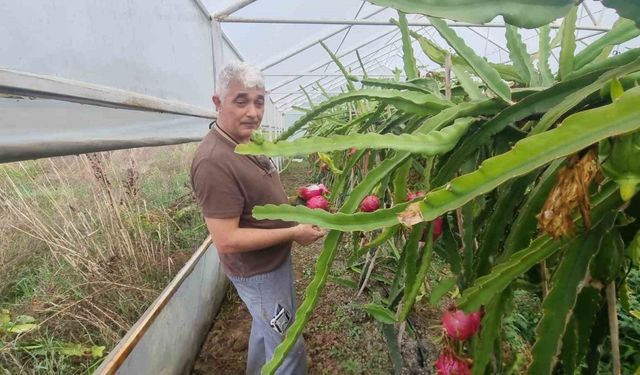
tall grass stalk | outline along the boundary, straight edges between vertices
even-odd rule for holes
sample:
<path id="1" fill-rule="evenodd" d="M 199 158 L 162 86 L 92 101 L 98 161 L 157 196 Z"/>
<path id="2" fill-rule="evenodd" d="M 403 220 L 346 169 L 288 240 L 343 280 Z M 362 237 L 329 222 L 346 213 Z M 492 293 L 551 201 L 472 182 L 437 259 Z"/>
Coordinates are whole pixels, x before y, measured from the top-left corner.
<path id="1" fill-rule="evenodd" d="M 35 316 L 40 328 L 23 335 L 4 337 L 0 334 L 0 367 L 18 373 L 44 373 L 70 365 L 68 373 L 81 373 L 95 365 L 95 360 L 66 360 L 55 353 L 24 350 L 24 342 L 54 343 L 38 347 L 53 348 L 65 342 L 107 346 L 107 351 L 121 338 L 189 256 L 187 250 L 204 237 L 204 229 L 195 227 L 202 220 L 192 198 L 187 178 L 188 165 L 194 144 L 152 149 L 142 149 L 38 160 L 0 165 L 0 307 L 9 309 L 15 315 L 26 314 Z"/>

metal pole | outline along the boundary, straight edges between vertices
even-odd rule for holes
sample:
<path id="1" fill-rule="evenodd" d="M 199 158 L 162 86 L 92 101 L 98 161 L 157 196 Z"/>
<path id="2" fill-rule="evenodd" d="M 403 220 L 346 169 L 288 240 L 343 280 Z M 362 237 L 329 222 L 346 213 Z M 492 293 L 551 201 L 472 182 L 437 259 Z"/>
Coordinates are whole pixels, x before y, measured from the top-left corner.
<path id="1" fill-rule="evenodd" d="M 200 10 L 207 19 L 207 20 L 211 20 L 212 17 L 211 16 L 205 5 L 203 4 L 201 0 L 193 0 L 196 4 Z"/>
<path id="2" fill-rule="evenodd" d="M 375 59 L 379 66 L 386 66 L 382 64 L 376 59 L 381 57 L 385 57 L 397 51 L 388 51 L 378 56 L 378 52 L 388 47 L 394 48 L 398 49 L 397 44 L 400 39 L 396 35 L 386 42 L 382 47 L 375 50 L 361 57 L 364 63 L 367 67 L 371 64 L 371 60 Z M 283 108 L 290 109 L 290 105 L 303 100 L 304 99 L 303 94 L 301 94 L 294 99 L 291 99 L 284 103 L 279 105 L 279 109 L 283 111 Z M 304 88 L 308 87 L 320 81 L 322 78 L 306 84 Z M 359 61 L 355 59 L 349 63 L 343 65 L 346 67 L 348 67 L 358 62 Z M 277 99 L 276 102 L 283 100 L 292 95 L 293 94 L 288 94 Z M 421 31 L 425 30 L 425 27 L 421 27 L 416 31 Z M 328 82 L 329 84 L 335 80 L 332 80 Z"/>
<path id="3" fill-rule="evenodd" d="M 240 59 L 240 60 L 245 61 L 244 57 L 242 55 L 231 41 L 226 34 L 227 33 L 222 32 L 222 37 L 223 39 L 231 49 Z"/>
<path id="4" fill-rule="evenodd" d="M 290 99 L 284 103 L 280 104 L 280 108 L 285 107 L 297 102 L 305 99 L 305 97 L 301 90 L 295 91 L 281 97 L 276 100 L 277 103 L 297 93 L 299 94 L 297 97 Z M 327 81 L 323 83 L 323 89 L 331 90 L 333 88 L 338 84 L 344 84 L 345 80 L 344 76 L 338 74 L 338 76 Z M 316 80 L 315 80 L 308 83 L 304 86 L 301 87 L 305 88 L 309 88 L 315 84 L 320 84 L 321 78 Z M 367 69 L 374 63 L 370 61 L 364 64 Z M 315 88 L 316 92 L 319 90 Z M 319 93 L 314 96 L 320 95 Z"/>
<path id="5" fill-rule="evenodd" d="M 280 73 L 277 74 L 273 73 L 269 74 L 267 73 L 262 74 L 265 76 L 276 76 L 278 77 L 283 76 L 288 77 L 292 76 L 311 77 L 335 77 L 340 76 L 340 77 L 344 76 L 342 74 L 330 73 L 320 73 L 316 74 L 312 73 L 303 73 L 305 74 L 297 73 L 290 74 Z M 379 75 L 368 75 L 371 77 L 392 76 L 394 75 L 383 75 L 377 74 Z"/>
<path id="6" fill-rule="evenodd" d="M 369 57 L 386 48 L 393 45 L 397 40 L 392 39 L 386 43 L 381 47 L 373 51 L 362 57 L 363 59 Z M 309 71 L 313 71 L 323 67 L 324 66 L 330 64 L 333 60 L 329 59 L 326 63 L 318 65 L 314 68 L 307 70 Z M 355 59 L 349 63 L 343 65 L 347 67 L 357 62 L 357 59 Z M 304 87 L 307 87 L 321 80 L 319 79 L 305 85 Z M 291 95 L 287 95 L 277 99 L 276 102 L 281 100 Z M 294 81 L 300 77 L 295 78 L 290 80 L 286 82 L 287 84 Z M 285 85 L 281 85 L 280 84 L 280 86 L 272 90 L 274 90 Z M 343 57 L 346 53 L 342 55 L 339 57 Z M 398 32 L 398 30 L 391 30 L 394 31 Z"/>
<path id="7" fill-rule="evenodd" d="M 355 25 L 378 26 L 398 26 L 390 21 L 385 21 L 365 20 L 361 19 L 357 20 L 341 19 L 289 19 L 267 18 L 253 18 L 227 17 L 219 22 L 240 23 L 254 23 L 277 24 L 308 24 L 331 25 Z M 503 28 L 507 27 L 505 23 L 498 23 L 480 24 L 457 22 L 448 22 L 449 27 L 482 27 Z M 577 26 L 576 30 L 601 31 L 609 31 L 609 28 L 581 26 Z M 425 27 L 433 25 L 429 22 L 409 22 L 407 26 Z M 560 26 L 551 24 L 550 27 L 557 30 Z"/>
<path id="8" fill-rule="evenodd" d="M 280 104 L 280 108 L 287 107 L 294 103 L 305 99 L 303 94 L 299 94 L 296 98 L 290 99 L 286 102 L 284 104 Z M 340 76 L 339 78 L 335 78 L 323 83 L 323 85 L 330 89 L 336 86 L 333 84 L 337 79 L 340 84 L 344 83 L 344 77 Z M 373 61 L 374 57 L 372 60 L 364 62 L 365 68 L 369 68 L 374 62 L 377 62 L 379 66 L 380 64 L 377 60 Z M 364 58 L 377 54 L 381 50 L 391 45 L 388 44 L 383 47 L 365 56 Z M 308 83 L 302 87 L 306 88 L 321 81 L 321 78 L 316 80 Z M 285 99 L 294 94 L 288 94 L 281 97 L 277 100 L 278 102 Z M 347 67 L 356 63 L 356 61 L 354 61 L 349 64 L 345 65 Z M 393 51 L 389 51 L 381 56 L 386 56 Z"/>
<path id="9" fill-rule="evenodd" d="M 313 41 L 308 41 L 290 51 L 286 52 L 279 56 L 272 58 L 259 67 L 262 71 L 270 68 L 316 45 L 321 41 L 323 41 L 347 29 L 351 26 L 345 26 L 334 31 L 322 37 L 318 38 L 314 38 Z M 363 18 L 365 19 L 369 18 L 387 9 L 386 7 L 381 9 L 377 10 L 366 16 Z"/>
<path id="10" fill-rule="evenodd" d="M 55 76 L 43 75 L 5 69 L 0 69 L 0 94 L 4 93 L 15 96 L 38 97 L 93 105 L 112 108 L 130 109 L 183 115 L 206 118 L 216 118 L 216 113 L 210 109 L 192 105 L 187 103 L 164 99 L 152 96 L 95 84 L 61 78 Z"/>
<path id="11" fill-rule="evenodd" d="M 216 79 L 225 62 L 223 50 L 223 33 L 219 22 L 213 19 L 211 23 L 212 31 L 212 38 L 213 60 L 214 80 Z"/>
<path id="12" fill-rule="evenodd" d="M 289 109 L 292 106 L 298 104 L 297 102 L 304 101 L 306 98 L 302 93 L 295 98 L 291 99 L 284 103 L 279 106 L 279 109 L 284 112 L 283 108 Z M 338 85 L 344 83 L 345 78 L 341 75 L 338 76 L 340 77 L 329 80 L 323 84 L 326 85 L 326 89 L 330 90 L 334 88 Z M 364 63 L 365 67 L 368 68 L 374 63 L 381 64 L 376 60 L 371 60 Z M 300 93 L 300 91 L 296 91 L 298 92 L 293 92 L 282 97 L 276 101 L 280 101 L 296 93 Z M 309 83 L 302 87 L 306 88 L 318 82 L 322 79 L 318 79 Z M 364 57 L 368 57 L 378 52 L 390 45 L 385 45 L 384 47 Z M 317 93 L 312 97 L 314 98 L 319 96 L 321 94 Z M 353 65 L 355 61 L 351 63 L 345 66 Z M 388 52 L 382 56 L 391 53 Z"/>
<path id="13" fill-rule="evenodd" d="M 598 23 L 590 10 L 587 5 L 586 2 L 583 2 L 582 5 L 590 18 L 594 26 L 598 26 Z"/>
<path id="14" fill-rule="evenodd" d="M 376 41 L 382 37 L 391 33 L 398 29 L 394 29 L 377 35 L 372 38 L 345 52 L 336 57 L 340 58 L 343 57 L 359 48 L 360 48 Z M 277 89 L 283 86 L 296 80 L 299 77 L 296 77 L 291 79 L 280 82 L 274 86 L 276 87 L 271 88 L 272 91 Z M 311 68 L 307 69 L 307 73 L 321 68 L 326 65 L 331 63 L 333 60 L 329 59 L 329 60 L 325 62 Z"/>
<path id="15" fill-rule="evenodd" d="M 239 10 L 251 4 L 258 0 L 243 0 L 231 5 L 223 10 L 216 13 L 211 16 L 215 19 L 219 21 L 223 19 L 225 19 L 230 15 Z"/>

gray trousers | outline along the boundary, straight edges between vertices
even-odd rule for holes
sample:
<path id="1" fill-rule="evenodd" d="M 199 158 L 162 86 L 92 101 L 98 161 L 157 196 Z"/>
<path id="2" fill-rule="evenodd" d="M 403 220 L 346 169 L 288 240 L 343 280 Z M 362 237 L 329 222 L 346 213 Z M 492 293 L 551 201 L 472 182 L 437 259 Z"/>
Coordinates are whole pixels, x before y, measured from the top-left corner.
<path id="1" fill-rule="evenodd" d="M 252 325 L 248 348 L 248 354 L 246 374 L 251 375 L 260 374 L 261 367 L 272 357 L 275 349 L 282 341 L 287 328 L 293 323 L 296 306 L 295 288 L 292 269 L 291 256 L 282 265 L 270 272 L 249 277 L 241 277 L 229 276 L 239 295 L 247 307 L 252 317 Z M 306 357 L 303 338 L 300 337 L 277 371 L 278 375 L 305 375 L 307 371 Z"/>

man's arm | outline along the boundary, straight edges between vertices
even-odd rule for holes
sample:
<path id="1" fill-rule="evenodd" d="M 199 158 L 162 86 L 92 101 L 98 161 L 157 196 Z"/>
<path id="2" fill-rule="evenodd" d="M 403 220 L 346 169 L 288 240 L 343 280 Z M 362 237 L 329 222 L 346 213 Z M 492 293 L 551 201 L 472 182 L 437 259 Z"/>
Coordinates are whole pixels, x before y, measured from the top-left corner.
<path id="1" fill-rule="evenodd" d="M 222 219 L 212 218 L 205 218 L 206 223 L 216 248 L 222 253 L 235 253 L 252 251 L 276 245 L 283 242 L 294 241 L 303 245 L 307 245 L 324 236 L 325 232 L 310 225 L 298 225 L 293 227 L 270 229 L 239 228 L 239 217 Z"/>

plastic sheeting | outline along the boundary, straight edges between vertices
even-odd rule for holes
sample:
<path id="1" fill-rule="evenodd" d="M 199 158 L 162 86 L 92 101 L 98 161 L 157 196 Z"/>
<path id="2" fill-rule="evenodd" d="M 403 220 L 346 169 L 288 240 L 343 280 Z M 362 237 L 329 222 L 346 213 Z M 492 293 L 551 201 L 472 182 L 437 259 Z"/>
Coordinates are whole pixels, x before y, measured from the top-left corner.
<path id="1" fill-rule="evenodd" d="M 117 109 L 44 99 L 5 99 L 0 99 L 0 162 L 6 162 L 45 157 L 146 146 L 154 146 L 198 141 L 207 132 L 210 120 L 196 117 L 174 115 L 143 111 Z"/>
<path id="2" fill-rule="evenodd" d="M 101 85 L 210 108 L 214 82 L 213 75 L 211 30 L 209 21 L 193 0 L 165 0 L 159 3 L 153 1 L 125 0 L 106 1 L 100 0 L 54 0 L 50 1 L 0 1 L 0 67 L 37 74 L 54 76 Z"/>
<path id="3" fill-rule="evenodd" d="M 20 2 L 0 1 L 0 68 L 7 72 L 4 79 L 0 76 L 0 162 L 127 148 L 181 143 L 200 140 L 208 129 L 208 120 L 192 115 L 213 112 L 214 74 L 212 25 L 209 17 L 194 0 L 163 0 L 161 4 L 151 1 L 129 0 L 104 1 L 100 0 L 53 0 L 44 2 Z M 268 101 L 263 123 L 277 135 L 284 125 L 282 114 Z M 136 98 L 160 99 L 173 108 L 192 108 L 188 114 L 163 114 L 164 108 L 153 108 L 146 104 L 132 105 L 143 110 L 133 110 L 128 103 L 150 102 Z M 90 93 L 99 98 L 102 91 L 109 99 L 104 104 L 98 100 L 82 101 L 73 85 L 81 89 L 98 85 L 101 91 Z M 226 61 L 243 59 L 224 39 L 222 47 Z M 49 91 L 30 91 L 28 75 L 39 77 Z M 46 84 L 49 79 L 71 80 L 70 85 Z M 34 97 L 11 97 L 17 93 Z M 68 101 L 92 104 L 83 105 Z"/>

